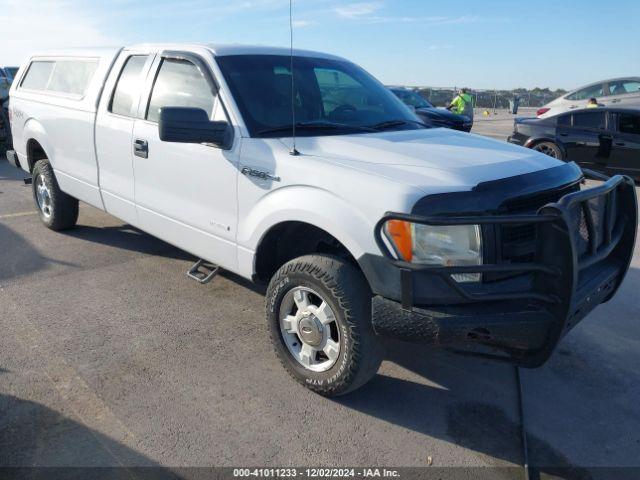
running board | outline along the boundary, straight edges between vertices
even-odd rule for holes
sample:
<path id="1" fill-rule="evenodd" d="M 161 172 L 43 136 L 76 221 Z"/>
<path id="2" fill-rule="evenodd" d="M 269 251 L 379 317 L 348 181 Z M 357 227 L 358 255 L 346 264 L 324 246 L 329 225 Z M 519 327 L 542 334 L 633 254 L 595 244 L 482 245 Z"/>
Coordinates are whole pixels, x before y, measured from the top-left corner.
<path id="1" fill-rule="evenodd" d="M 187 271 L 187 276 L 201 284 L 205 284 L 210 282 L 215 276 L 218 272 L 220 267 L 213 264 L 202 259 L 200 259 Z"/>

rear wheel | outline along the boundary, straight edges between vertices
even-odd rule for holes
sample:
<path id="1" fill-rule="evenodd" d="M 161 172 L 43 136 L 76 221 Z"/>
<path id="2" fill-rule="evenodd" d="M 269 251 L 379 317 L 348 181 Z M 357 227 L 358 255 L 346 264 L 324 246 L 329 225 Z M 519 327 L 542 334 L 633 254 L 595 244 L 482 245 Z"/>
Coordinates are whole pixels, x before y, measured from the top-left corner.
<path id="1" fill-rule="evenodd" d="M 553 158 L 561 160 L 563 159 L 563 155 L 561 150 L 555 143 L 551 142 L 541 142 L 534 145 L 532 149 L 545 154 Z"/>
<path id="2" fill-rule="evenodd" d="M 382 348 L 371 326 L 371 294 L 368 284 L 359 270 L 348 262 L 340 258 L 326 255 L 309 255 L 292 260 L 279 269 L 270 282 L 267 294 L 267 315 L 269 332 L 275 350 L 282 364 L 295 380 L 317 393 L 328 396 L 334 396 L 346 394 L 365 384 L 377 371 L 382 359 Z"/>
<path id="3" fill-rule="evenodd" d="M 33 194 L 36 205 L 38 208 L 41 221 L 50 229 L 58 231 L 68 229 L 74 227 L 77 221 L 79 211 L 78 200 L 61 191 L 59 187 L 52 168 L 48 160 L 37 161 L 32 171 L 33 181 Z"/>

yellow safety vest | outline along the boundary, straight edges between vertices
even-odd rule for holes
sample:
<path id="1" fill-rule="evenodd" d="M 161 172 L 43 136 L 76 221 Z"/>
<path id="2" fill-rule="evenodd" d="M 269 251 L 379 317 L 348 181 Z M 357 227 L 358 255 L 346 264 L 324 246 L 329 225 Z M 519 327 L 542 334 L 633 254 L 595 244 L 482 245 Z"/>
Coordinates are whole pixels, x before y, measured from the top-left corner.
<path id="1" fill-rule="evenodd" d="M 451 104 L 455 107 L 455 113 L 459 114 L 463 114 L 466 110 L 466 104 L 471 104 L 473 98 L 468 94 L 458 94 L 454 99 Z"/>

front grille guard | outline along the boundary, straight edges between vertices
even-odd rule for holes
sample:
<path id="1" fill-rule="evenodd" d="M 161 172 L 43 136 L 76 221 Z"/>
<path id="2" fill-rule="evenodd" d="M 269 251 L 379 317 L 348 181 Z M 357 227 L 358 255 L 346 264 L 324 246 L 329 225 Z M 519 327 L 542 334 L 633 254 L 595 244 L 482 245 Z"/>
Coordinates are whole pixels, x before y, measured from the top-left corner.
<path id="1" fill-rule="evenodd" d="M 634 249 L 638 220 L 635 185 L 632 179 L 617 175 L 592 188 L 566 194 L 558 202 L 545 205 L 535 214 L 471 216 L 421 216 L 388 212 L 376 225 L 374 233 L 376 242 L 386 257 L 400 268 L 402 309 L 409 310 L 414 307 L 413 292 L 414 272 L 438 276 L 467 302 L 523 301 L 523 305 L 533 303 L 540 304 L 553 315 L 556 321 L 547 338 L 546 347 L 533 354 L 528 354 L 526 364 L 533 366 L 544 362 L 563 333 L 574 325 L 598 304 L 609 300 L 619 287 L 629 267 Z M 383 227 L 388 220 L 401 220 L 432 226 L 533 224 L 537 228 L 535 261 L 528 263 L 490 264 L 450 267 L 413 264 L 399 259 L 390 241 L 384 239 Z M 513 290 L 497 293 L 483 284 L 475 284 L 471 291 L 465 284 L 457 282 L 451 275 L 464 273 L 503 273 L 532 275 L 533 279 L 528 290 Z M 616 273 L 609 284 L 595 286 L 595 291 L 590 291 L 589 278 L 596 276 L 600 266 L 605 264 L 614 269 Z M 503 283 L 509 285 L 509 279 Z"/>

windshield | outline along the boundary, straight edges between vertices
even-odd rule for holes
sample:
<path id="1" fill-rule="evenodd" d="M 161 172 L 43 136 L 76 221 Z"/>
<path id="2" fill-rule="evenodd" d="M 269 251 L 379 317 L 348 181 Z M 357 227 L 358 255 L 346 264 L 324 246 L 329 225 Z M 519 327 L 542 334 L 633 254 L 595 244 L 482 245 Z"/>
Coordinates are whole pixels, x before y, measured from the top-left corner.
<path id="1" fill-rule="evenodd" d="M 293 57 L 295 85 L 294 98 L 297 135 L 304 136 L 331 135 L 380 131 L 425 128 L 416 116 L 380 83 L 362 69 L 349 62 L 329 59 L 305 57 Z M 291 136 L 292 114 L 291 57 L 282 55 L 234 55 L 216 57 L 216 59 L 252 137 L 276 137 Z"/>
<path id="2" fill-rule="evenodd" d="M 431 104 L 419 94 L 413 91 L 402 89 L 393 89 L 391 90 L 404 104 L 418 108 L 434 108 L 432 104 Z"/>

